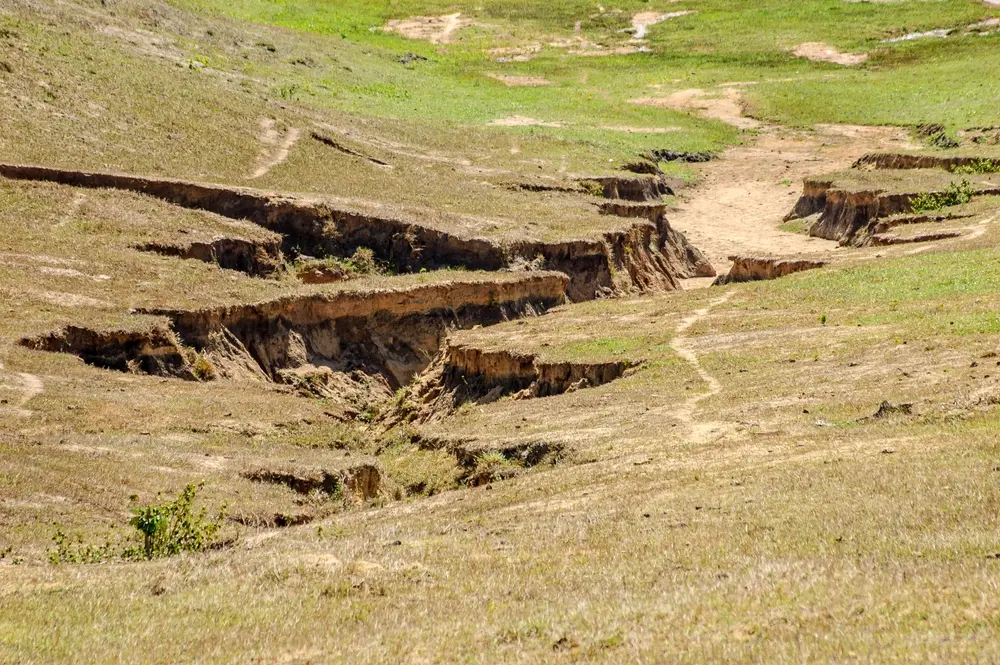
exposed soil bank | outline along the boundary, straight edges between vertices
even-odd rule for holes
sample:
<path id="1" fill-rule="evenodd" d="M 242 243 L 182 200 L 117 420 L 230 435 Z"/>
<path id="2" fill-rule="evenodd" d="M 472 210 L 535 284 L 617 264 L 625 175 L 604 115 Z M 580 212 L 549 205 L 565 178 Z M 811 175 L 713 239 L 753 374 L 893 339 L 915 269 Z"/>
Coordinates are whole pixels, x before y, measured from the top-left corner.
<path id="1" fill-rule="evenodd" d="M 800 259 L 784 259 L 771 257 L 731 256 L 729 260 L 733 261 L 733 266 L 728 274 L 717 279 L 713 285 L 717 286 L 727 284 L 776 279 L 798 272 L 824 267 L 828 264 L 823 261 Z"/>
<path id="2" fill-rule="evenodd" d="M 416 442 L 422 450 L 444 450 L 455 456 L 456 462 L 463 471 L 460 480 L 473 487 L 514 476 L 526 469 L 547 464 L 554 465 L 576 452 L 564 443 L 544 441 L 515 441 L 499 442 L 468 438 L 422 437 Z M 498 455 L 509 462 L 510 466 L 500 471 L 482 468 L 480 462 L 486 454 Z"/>
<path id="3" fill-rule="evenodd" d="M 511 394 L 516 400 L 551 396 L 602 385 L 620 378 L 631 368 L 641 365 L 642 361 L 580 362 L 548 362 L 534 355 L 507 349 L 487 350 L 450 342 L 416 384 L 409 388 L 404 399 L 386 421 L 389 426 L 402 422 L 429 422 L 446 416 L 465 403 L 489 404 Z"/>
<path id="4" fill-rule="evenodd" d="M 216 238 L 210 242 L 195 242 L 184 244 L 148 243 L 136 246 L 135 249 L 185 259 L 193 259 L 215 264 L 224 269 L 239 271 L 255 277 L 269 277 L 281 271 L 285 265 L 280 241 L 266 242 L 254 242 L 239 238 L 224 238 Z"/>
<path id="5" fill-rule="evenodd" d="M 861 169 L 888 170 L 939 169 L 953 171 L 958 168 L 974 166 L 983 162 L 985 157 L 972 157 L 925 155 L 915 155 L 895 153 L 870 153 L 862 157 L 855 162 L 852 168 Z"/>
<path id="6" fill-rule="evenodd" d="M 923 214 L 915 215 L 903 215 L 880 219 L 871 227 L 872 234 L 881 234 L 900 226 L 914 224 L 937 223 L 969 218 L 973 216 L 965 214 L 961 215 L 941 214 L 937 215 Z"/>
<path id="7" fill-rule="evenodd" d="M 874 246 L 883 246 L 931 242 L 961 237 L 963 233 L 956 231 L 943 231 L 945 232 L 928 233 L 911 236 L 900 236 L 884 234 L 873 234 L 868 239 L 867 244 Z"/>
<path id="8" fill-rule="evenodd" d="M 89 364 L 103 368 L 126 372 L 137 372 L 188 379 L 196 378 L 191 366 L 178 341 L 172 332 L 162 327 L 136 331 L 96 331 L 75 326 L 69 326 L 52 333 L 34 338 L 21 340 L 21 345 L 36 350 L 75 354 Z"/>
<path id="9" fill-rule="evenodd" d="M 243 477 L 251 481 L 283 485 L 302 495 L 308 495 L 314 493 L 323 493 L 333 496 L 349 493 L 363 500 L 376 498 L 383 491 L 383 474 L 375 464 L 367 462 L 336 470 L 309 468 L 260 469 L 244 473 Z"/>
<path id="10" fill-rule="evenodd" d="M 205 210 L 231 218 L 249 220 L 283 235 L 285 253 L 349 257 L 359 248 L 371 248 L 378 259 L 387 262 L 398 271 L 407 272 L 452 267 L 494 271 L 542 257 L 547 268 L 564 272 L 571 278 L 567 294 L 574 301 L 593 299 L 599 295 L 637 290 L 679 290 L 678 278 L 706 271 L 697 261 L 700 253 L 662 217 L 654 221 L 638 221 L 619 230 L 606 232 L 596 239 L 567 240 L 558 242 L 518 241 L 507 244 L 488 238 L 464 237 L 395 217 L 379 216 L 323 200 L 291 197 L 247 189 L 166 179 L 0 164 L 0 176 L 15 179 L 48 181 L 79 187 L 123 189 L 153 196 L 184 207 Z M 633 197 L 646 196 L 659 180 L 655 178 L 615 178 L 607 186 Z M 636 182 L 635 190 L 622 182 Z"/>
<path id="11" fill-rule="evenodd" d="M 346 415 L 356 415 L 374 401 L 387 397 L 425 369 L 438 352 L 448 330 L 496 323 L 515 317 L 538 314 L 564 302 L 568 279 L 560 273 L 539 273 L 493 282 L 450 282 L 390 291 L 350 291 L 289 297 L 263 303 L 199 310 L 151 310 L 138 313 L 168 317 L 176 335 L 161 329 L 132 333 L 102 333 L 74 328 L 21 342 L 31 348 L 72 353 L 99 367 L 191 378 L 269 382 L 290 385 L 307 394 L 339 400 Z"/>
<path id="12" fill-rule="evenodd" d="M 663 177 L 656 175 L 646 175 L 642 176 L 597 176 L 580 179 L 581 184 L 589 189 L 593 187 L 600 188 L 603 196 L 609 199 L 619 199 L 631 201 L 659 201 L 663 196 L 675 194 Z"/>
<path id="13" fill-rule="evenodd" d="M 834 188 L 833 182 L 806 180 L 803 194 L 786 220 L 805 218 L 820 213 L 818 220 L 811 225 L 809 232 L 811 236 L 839 241 L 841 245 L 863 246 L 870 243 L 870 239 L 878 225 L 880 219 L 913 211 L 911 201 L 919 193 L 906 193 L 888 194 L 881 190 L 861 191 L 849 191 Z M 1000 187 L 980 187 L 974 194 L 980 196 L 1000 194 Z"/>

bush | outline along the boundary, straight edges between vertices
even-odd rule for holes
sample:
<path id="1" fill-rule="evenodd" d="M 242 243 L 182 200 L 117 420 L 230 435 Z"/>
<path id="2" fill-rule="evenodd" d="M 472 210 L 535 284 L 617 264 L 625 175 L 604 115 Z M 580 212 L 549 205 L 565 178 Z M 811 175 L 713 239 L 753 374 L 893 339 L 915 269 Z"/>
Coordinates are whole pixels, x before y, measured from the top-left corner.
<path id="1" fill-rule="evenodd" d="M 513 477 L 522 471 L 522 467 L 506 457 L 499 451 L 491 451 L 482 453 L 476 457 L 474 469 L 470 475 L 469 480 L 469 485 L 478 486 Z"/>
<path id="2" fill-rule="evenodd" d="M 359 247 L 351 258 L 347 262 L 348 267 L 354 272 L 367 275 L 378 274 L 382 272 L 375 258 L 374 250 L 366 247 Z"/>
<path id="3" fill-rule="evenodd" d="M 198 353 L 192 366 L 192 371 L 197 378 L 202 381 L 209 381 L 213 380 L 217 377 L 215 368 L 209 359 L 205 356 Z"/>
<path id="4" fill-rule="evenodd" d="M 225 516 L 224 508 L 214 520 L 206 519 L 206 508 L 194 511 L 194 501 L 201 486 L 189 484 L 175 500 L 158 505 L 141 506 L 132 509 L 133 516 L 128 523 L 141 533 L 142 542 L 140 546 L 126 549 L 122 557 L 129 559 L 151 559 L 171 556 L 184 552 L 201 552 L 210 546 Z"/>

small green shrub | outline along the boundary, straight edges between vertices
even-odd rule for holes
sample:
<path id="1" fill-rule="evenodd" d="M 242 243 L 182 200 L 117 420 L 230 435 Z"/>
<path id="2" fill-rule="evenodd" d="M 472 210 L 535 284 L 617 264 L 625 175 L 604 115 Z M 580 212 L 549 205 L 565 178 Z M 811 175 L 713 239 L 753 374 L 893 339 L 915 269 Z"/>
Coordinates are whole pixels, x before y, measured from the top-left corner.
<path id="1" fill-rule="evenodd" d="M 115 549 L 110 540 L 106 540 L 104 544 L 99 546 L 85 543 L 81 537 L 72 538 L 58 528 L 53 538 L 55 546 L 49 553 L 49 561 L 55 565 L 63 563 L 78 563 L 93 564 L 100 563 L 115 557 Z"/>
<path id="2" fill-rule="evenodd" d="M 141 545 L 126 549 L 122 556 L 127 559 L 151 559 L 171 556 L 184 552 L 200 552 L 210 546 L 225 516 L 224 508 L 214 520 L 207 520 L 205 507 L 198 511 L 194 510 L 194 502 L 200 485 L 189 484 L 176 499 L 162 504 L 136 507 L 132 509 L 133 515 L 129 522 L 141 535 Z"/>
<path id="3" fill-rule="evenodd" d="M 115 559 L 132 560 L 149 560 L 171 556 L 184 552 L 202 552 L 212 545 L 225 517 L 224 507 L 214 519 L 208 519 L 206 509 L 195 510 L 194 504 L 200 485 L 191 484 L 186 487 L 176 499 L 160 504 L 133 507 L 129 523 L 136 531 L 117 545 L 108 538 L 99 546 L 87 543 L 79 536 L 72 538 L 58 528 L 53 538 L 55 546 L 48 554 L 51 564 L 72 563 L 95 564 Z"/>
<path id="4" fill-rule="evenodd" d="M 192 371 L 197 378 L 202 381 L 209 381 L 214 380 L 217 376 L 215 368 L 209 359 L 205 356 L 201 354 L 197 354 L 192 365 Z"/>
<path id="5" fill-rule="evenodd" d="M 1000 172 L 1000 160 L 980 159 L 968 165 L 956 167 L 952 169 L 953 173 L 966 175 L 985 174 Z"/>
<path id="6" fill-rule="evenodd" d="M 372 249 L 365 247 L 359 247 L 350 259 L 346 262 L 349 269 L 354 272 L 367 275 L 378 274 L 382 272 L 381 268 L 376 260 L 374 252 Z"/>
<path id="7" fill-rule="evenodd" d="M 389 273 L 385 266 L 378 261 L 373 250 L 366 247 L 359 247 L 350 258 L 328 257 L 317 259 L 295 260 L 290 267 L 290 272 L 297 273 L 314 269 L 343 272 L 345 278 L 363 275 L 380 275 Z"/>
<path id="8" fill-rule="evenodd" d="M 605 191 L 603 185 L 596 181 L 581 181 L 581 187 L 589 194 L 596 197 L 605 198 Z"/>
<path id="9" fill-rule="evenodd" d="M 910 198 L 910 205 L 913 212 L 918 213 L 936 211 L 946 207 L 965 204 L 972 200 L 975 193 L 973 186 L 967 179 L 963 179 L 960 183 L 952 182 L 944 193 L 923 193 Z"/>

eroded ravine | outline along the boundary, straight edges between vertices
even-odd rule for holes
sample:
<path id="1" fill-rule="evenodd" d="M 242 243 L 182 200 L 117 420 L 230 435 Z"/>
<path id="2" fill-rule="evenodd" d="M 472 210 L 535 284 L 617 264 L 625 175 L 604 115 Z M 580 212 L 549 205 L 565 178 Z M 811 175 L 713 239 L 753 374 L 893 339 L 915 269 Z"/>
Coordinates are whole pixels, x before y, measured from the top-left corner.
<path id="1" fill-rule="evenodd" d="M 707 255 L 720 274 L 728 269 L 730 255 L 760 254 L 781 256 L 806 255 L 829 257 L 839 251 L 835 242 L 786 231 L 779 228 L 789 210 L 793 208 L 801 191 L 801 183 L 808 177 L 849 167 L 863 154 L 872 150 L 911 147 L 904 129 L 888 128 L 820 127 L 812 132 L 767 128 L 748 145 L 729 149 L 718 160 L 699 166 L 699 183 L 670 217 L 671 223 Z"/>
<path id="2" fill-rule="evenodd" d="M 293 258 L 298 255 L 348 257 L 363 247 L 397 272 L 412 273 L 449 267 L 492 272 L 535 263 L 540 259 L 547 269 L 563 272 L 571 278 L 566 293 L 572 301 L 590 300 L 603 295 L 640 291 L 678 290 L 682 278 L 715 274 L 700 252 L 672 227 L 664 214 L 645 213 L 638 218 L 627 220 L 593 236 L 546 242 L 524 238 L 510 241 L 473 235 L 426 224 L 400 213 L 386 213 L 376 204 L 329 198 L 315 198 L 173 179 L 6 164 L 0 164 L 0 176 L 20 180 L 55 182 L 76 187 L 117 189 L 145 194 L 179 206 L 207 211 L 234 219 L 250 221 L 282 235 L 285 254 Z M 617 177 L 596 179 L 610 196 L 645 195 L 648 178 Z"/>
<path id="3" fill-rule="evenodd" d="M 126 331 L 102 331 L 70 326 L 44 335 L 21 340 L 21 345 L 32 349 L 75 354 L 89 364 L 103 368 L 195 380 L 216 380 L 279 384 L 338 402 L 349 417 L 382 400 L 423 372 L 435 357 L 450 330 L 497 323 L 514 318 L 537 315 L 564 302 L 568 278 L 560 273 L 532 272 L 496 280 L 463 280 L 390 289 L 363 289 L 292 296 L 261 303 L 190 310 L 155 309 L 135 312 L 154 321 L 146 329 Z"/>

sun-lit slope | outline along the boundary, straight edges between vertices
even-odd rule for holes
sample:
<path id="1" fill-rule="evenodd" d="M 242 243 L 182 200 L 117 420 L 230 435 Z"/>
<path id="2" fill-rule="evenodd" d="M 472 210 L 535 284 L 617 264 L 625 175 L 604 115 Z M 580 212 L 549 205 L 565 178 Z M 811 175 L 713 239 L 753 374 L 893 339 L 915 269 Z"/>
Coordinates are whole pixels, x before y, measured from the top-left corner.
<path id="1" fill-rule="evenodd" d="M 901 147 L 920 156 L 996 155 L 988 125 L 997 125 L 992 25 L 971 29 L 1000 10 L 972 1 L 908 2 L 661 0 L 476 2 L 323 0 L 14 0 L 0 8 L 0 162 L 151 176 L 150 180 L 94 176 L 3 167 L 0 183 L 0 662 L 726 662 L 991 661 L 998 656 L 997 432 L 1000 397 L 1000 209 L 995 195 L 963 202 L 929 199 L 964 179 L 999 186 L 994 169 L 842 169 L 869 150 Z M 753 238 L 748 266 L 783 260 L 786 248 L 812 249 L 812 270 L 774 280 L 682 291 L 670 264 L 658 282 L 636 266 L 698 262 L 685 245 L 658 246 L 676 204 L 722 266 L 729 249 Z M 198 506 L 229 513 L 207 550 L 154 561 L 123 561 L 118 544 L 137 542 L 132 510 L 172 498 L 187 484 L 199 485 Z M 816 181 L 852 195 L 898 196 L 898 208 L 863 216 L 870 247 L 804 239 L 824 209 L 781 224 L 805 176 L 807 204 Z M 435 258 L 429 237 L 484 250 L 489 270 Z M 652 201 L 606 199 L 626 183 L 594 177 L 654 178 Z M 675 180 L 655 174 L 649 151 L 706 151 L 679 157 L 713 164 L 659 163 Z M 933 131 L 824 125 L 820 123 L 942 124 Z M 944 28 L 950 36 L 882 43 L 910 33 Z M 556 263 L 584 245 L 586 261 Z M 337 282 L 306 285 L 306 270 Z"/>
<path id="2" fill-rule="evenodd" d="M 82 581 L 75 568 L 0 568 L 0 575 L 18 575 L 18 590 L 4 595 L 6 630 L 15 655 L 26 647 L 39 618 L 59 605 L 62 625 L 72 627 L 75 658 L 94 663 L 115 654 L 137 655 L 157 643 L 171 658 L 189 655 L 193 644 L 212 642 L 211 660 L 225 661 L 238 654 L 299 654 L 377 662 L 418 651 L 434 661 L 459 653 L 481 662 L 580 658 L 615 662 L 628 649 L 648 658 L 700 661 L 707 656 L 792 662 L 803 647 L 832 659 L 868 652 L 908 659 L 937 653 L 953 659 L 992 649 L 994 597 L 984 593 L 995 573 L 995 439 L 996 340 L 993 248 L 908 257 L 849 269 L 830 269 L 776 281 L 637 302 L 584 304 L 533 322 L 554 359 L 617 358 L 633 353 L 607 341 L 616 335 L 635 340 L 634 351 L 663 360 L 609 385 L 551 398 L 501 402 L 460 412 L 447 436 L 477 433 L 563 444 L 564 464 L 492 486 L 340 517 L 319 531 L 313 525 L 188 561 L 182 571 L 169 562 L 133 567 L 91 567 Z M 138 622 L 153 618 L 180 639 L 165 647 L 152 635 L 126 641 Z M 187 611 L 207 604 L 234 619 L 223 637 Z M 586 346 L 582 324 L 602 312 L 628 322 L 611 336 L 599 328 Z M 714 396 L 687 359 L 669 349 L 688 349 L 721 389 Z M 82 603 L 97 604 L 113 622 L 96 634 Z M 65 643 L 32 641 L 32 653 L 61 659 Z M 521 329 L 511 323 L 489 334 L 498 343 Z M 872 419 L 882 401 L 908 408 Z M 568 326 L 565 342 L 548 342 L 560 325 Z M 276 622 L 284 628 L 276 634 L 259 629 Z M 691 615 L 701 616 L 697 632 L 688 629 Z"/>

